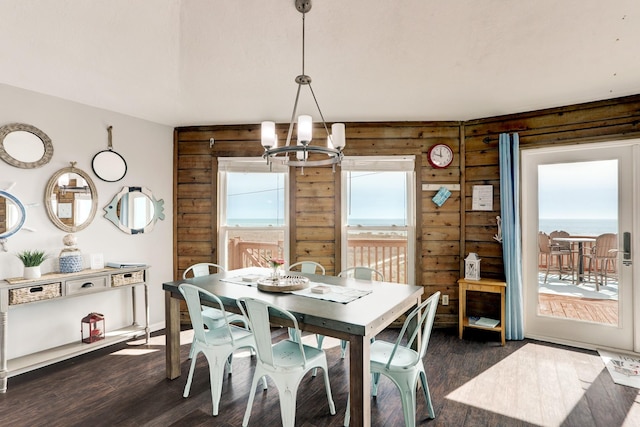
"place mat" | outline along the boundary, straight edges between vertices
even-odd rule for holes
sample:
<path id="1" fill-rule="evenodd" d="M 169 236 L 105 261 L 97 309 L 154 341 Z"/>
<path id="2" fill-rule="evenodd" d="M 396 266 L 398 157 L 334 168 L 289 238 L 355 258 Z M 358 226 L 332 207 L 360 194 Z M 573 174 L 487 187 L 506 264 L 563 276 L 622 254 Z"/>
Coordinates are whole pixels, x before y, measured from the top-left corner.
<path id="1" fill-rule="evenodd" d="M 264 279 L 270 277 L 270 269 L 258 267 L 251 267 L 243 270 L 244 271 L 240 274 L 232 276 L 228 276 L 220 279 L 220 281 L 242 285 L 247 286 L 257 286 L 257 280 Z"/>
<path id="2" fill-rule="evenodd" d="M 371 293 L 371 290 L 365 290 L 350 288 L 342 286 L 329 285 L 324 283 L 311 282 L 309 287 L 302 290 L 289 292 L 292 294 L 328 301 L 346 304 Z M 323 289 L 324 293 L 317 293 L 313 291 L 316 287 Z"/>

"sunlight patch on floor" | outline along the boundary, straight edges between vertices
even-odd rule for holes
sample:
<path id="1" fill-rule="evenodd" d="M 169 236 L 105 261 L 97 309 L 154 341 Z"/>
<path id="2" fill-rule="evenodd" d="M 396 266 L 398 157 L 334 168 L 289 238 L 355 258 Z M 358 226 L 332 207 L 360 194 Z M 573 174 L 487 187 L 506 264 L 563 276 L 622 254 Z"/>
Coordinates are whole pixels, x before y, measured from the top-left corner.
<path id="1" fill-rule="evenodd" d="M 447 398 L 463 404 L 468 405 L 541 426 L 559 426 L 571 412 L 576 404 L 581 400 L 592 383 L 605 368 L 599 356 L 532 344 L 528 344 L 449 394 Z M 580 369 L 575 369 L 578 364 Z"/>

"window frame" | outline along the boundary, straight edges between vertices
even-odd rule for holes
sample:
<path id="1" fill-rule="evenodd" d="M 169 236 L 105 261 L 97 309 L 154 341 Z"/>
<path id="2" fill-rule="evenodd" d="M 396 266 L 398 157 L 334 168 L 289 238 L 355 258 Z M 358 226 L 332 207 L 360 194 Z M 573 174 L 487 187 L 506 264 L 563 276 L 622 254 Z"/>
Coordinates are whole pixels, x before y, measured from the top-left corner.
<path id="1" fill-rule="evenodd" d="M 393 231 L 406 231 L 407 246 L 406 261 L 407 265 L 406 280 L 408 284 L 415 283 L 416 243 L 416 187 L 415 156 L 411 155 L 404 155 L 400 156 L 344 156 L 341 166 L 341 246 L 342 250 L 340 255 L 342 269 L 348 268 L 348 238 L 350 230 Z M 347 215 L 349 207 L 349 197 L 350 191 L 348 174 L 353 171 L 372 172 L 406 172 L 406 225 L 402 226 L 395 225 L 383 226 L 379 225 L 373 226 L 347 225 Z M 388 282 L 390 278 L 385 277 Z"/>
<path id="2" fill-rule="evenodd" d="M 218 179 L 217 192 L 218 198 L 217 227 L 218 249 L 218 263 L 228 269 L 228 230 L 259 231 L 283 231 L 283 257 L 288 265 L 290 246 L 290 231 L 289 204 L 290 200 L 289 193 L 289 168 L 285 165 L 281 165 L 274 162 L 270 166 L 264 159 L 252 157 L 219 157 L 218 162 Z M 284 177 L 284 201 L 283 205 L 284 219 L 284 224 L 280 226 L 271 225 L 262 227 L 258 226 L 249 226 L 227 225 L 227 176 L 228 172 L 237 173 L 282 173 Z"/>

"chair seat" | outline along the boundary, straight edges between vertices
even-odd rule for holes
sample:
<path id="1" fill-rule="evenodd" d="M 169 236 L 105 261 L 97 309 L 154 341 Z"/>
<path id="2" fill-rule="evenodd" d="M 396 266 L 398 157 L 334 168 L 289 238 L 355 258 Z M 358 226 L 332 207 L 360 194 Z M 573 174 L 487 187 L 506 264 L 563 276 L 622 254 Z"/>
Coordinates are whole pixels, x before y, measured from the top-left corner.
<path id="1" fill-rule="evenodd" d="M 377 340 L 372 343 L 370 349 L 371 369 L 373 372 L 387 370 L 386 365 L 395 346 L 395 343 L 386 342 L 386 341 Z M 411 368 L 416 362 L 419 357 L 418 353 L 412 349 L 404 347 L 398 346 L 396 352 L 389 368 L 389 371 L 400 371 Z"/>
<path id="2" fill-rule="evenodd" d="M 202 313 L 204 320 L 205 324 L 211 329 L 218 328 L 224 324 L 224 316 L 222 312 L 218 309 L 211 307 L 203 307 Z M 243 315 L 232 313 L 226 313 L 229 323 L 234 323 L 238 322 L 246 324 L 246 321 Z"/>
<path id="3" fill-rule="evenodd" d="M 303 358 L 299 350 L 299 345 L 297 342 L 289 340 L 283 340 L 273 345 L 273 356 L 278 362 L 279 366 L 288 369 L 298 366 L 302 366 L 304 362 Z M 324 352 L 322 350 L 303 344 L 304 353 L 308 364 L 314 364 L 314 359 L 320 358 L 324 358 Z"/>
<path id="4" fill-rule="evenodd" d="M 216 328 L 205 332 L 207 343 L 214 345 L 220 345 L 230 343 L 228 331 L 226 328 Z M 236 348 L 242 340 L 247 340 L 247 345 L 253 342 L 253 333 L 249 330 L 232 325 L 229 325 L 229 329 L 236 343 Z"/>

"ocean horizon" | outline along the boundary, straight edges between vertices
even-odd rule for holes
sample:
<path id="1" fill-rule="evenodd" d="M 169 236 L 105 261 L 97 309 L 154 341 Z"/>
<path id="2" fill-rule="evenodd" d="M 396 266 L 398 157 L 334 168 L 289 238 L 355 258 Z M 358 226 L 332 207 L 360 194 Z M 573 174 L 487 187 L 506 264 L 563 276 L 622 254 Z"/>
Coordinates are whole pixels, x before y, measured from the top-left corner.
<path id="1" fill-rule="evenodd" d="M 539 219 L 539 231 L 542 231 L 548 234 L 553 231 L 560 230 L 568 232 L 571 235 L 597 236 L 606 233 L 618 233 L 618 223 L 617 219 L 558 219 L 546 218 L 544 219 Z"/>

